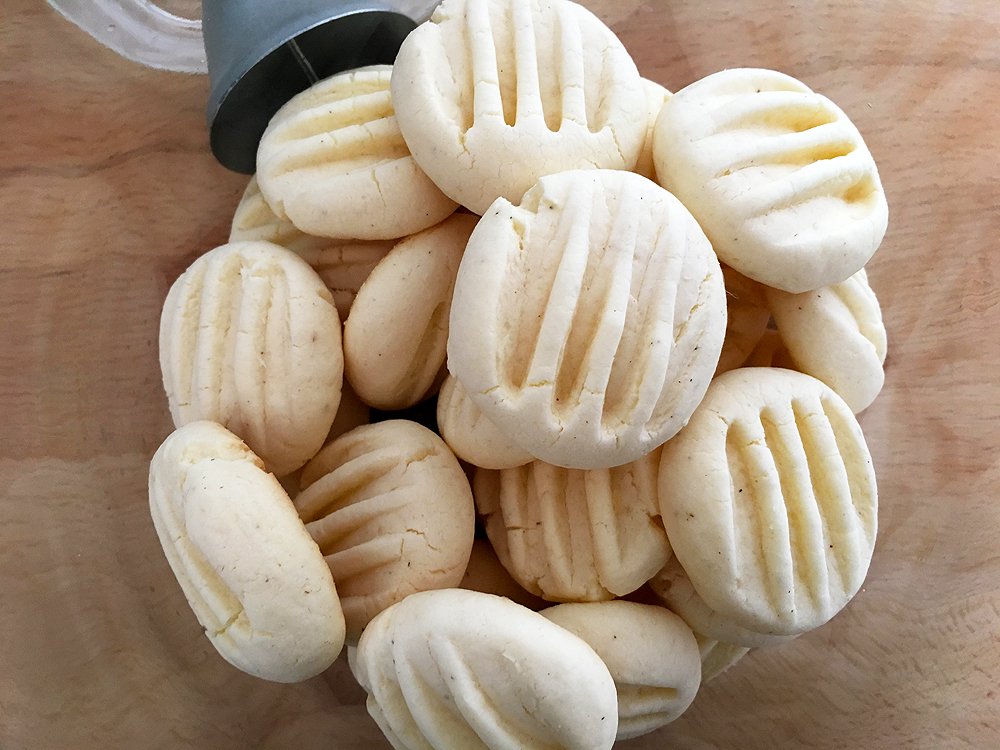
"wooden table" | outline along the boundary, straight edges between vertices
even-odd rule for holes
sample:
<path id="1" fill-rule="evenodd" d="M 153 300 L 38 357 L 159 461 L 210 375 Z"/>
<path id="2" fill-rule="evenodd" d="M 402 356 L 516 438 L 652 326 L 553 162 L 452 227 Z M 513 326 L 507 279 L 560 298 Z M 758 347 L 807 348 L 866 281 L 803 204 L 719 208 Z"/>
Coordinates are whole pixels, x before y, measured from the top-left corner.
<path id="1" fill-rule="evenodd" d="M 386 748 L 342 662 L 322 677 L 292 687 L 257 681 L 224 664 L 203 636 L 161 552 L 147 511 L 147 461 L 171 428 L 160 380 L 156 341 L 160 308 L 169 285 L 194 258 L 224 241 L 246 178 L 226 171 L 209 154 L 204 118 L 208 79 L 142 68 L 103 48 L 38 0 L 6 0 L 0 14 L 0 502 L 0 746 L 7 750 L 122 748 Z M 782 69 L 833 99 L 856 121 L 880 167 L 892 214 L 885 241 L 869 266 L 890 337 L 885 390 L 861 420 L 874 455 L 881 494 L 880 537 L 867 583 L 851 605 L 829 624 L 778 649 L 757 652 L 706 687 L 686 716 L 661 732 L 625 745 L 634 748 L 977 748 L 1000 748 L 1000 290 L 1000 148 L 1000 7 L 995 0 L 815 0 L 759 0 L 752 12 L 736 1 L 594 0 L 588 4 L 614 26 L 644 74 L 674 90 L 724 67 L 755 66 Z"/>

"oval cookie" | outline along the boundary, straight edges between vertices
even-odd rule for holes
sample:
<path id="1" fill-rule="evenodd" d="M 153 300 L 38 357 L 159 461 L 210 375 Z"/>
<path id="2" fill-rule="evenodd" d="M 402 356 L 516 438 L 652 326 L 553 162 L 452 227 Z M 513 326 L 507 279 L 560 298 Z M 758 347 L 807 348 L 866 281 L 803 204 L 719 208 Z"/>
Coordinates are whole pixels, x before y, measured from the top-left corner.
<path id="1" fill-rule="evenodd" d="M 726 325 L 725 289 L 719 262 L 693 217 L 671 194 L 637 174 L 609 170 L 580 170 L 543 177 L 516 208 L 501 198 L 480 221 L 470 238 L 455 284 L 448 345 L 448 367 L 482 411 L 505 434 L 538 459 L 561 466 L 585 469 L 620 465 L 643 456 L 671 437 L 684 425 L 704 393 L 717 365 Z"/>
<path id="2" fill-rule="evenodd" d="M 858 130 L 840 108 L 795 79 L 775 71 L 755 69 L 730 69 L 708 76 L 677 92 L 662 108 L 654 137 L 654 160 L 659 181 L 690 209 L 711 241 L 722 262 L 769 286 L 795 293 L 842 281 L 863 267 L 879 245 L 887 228 L 888 209 L 876 165 Z"/>
<path id="3" fill-rule="evenodd" d="M 675 720 L 686 710 L 694 699 L 702 680 L 702 663 L 698 644 L 692 631 L 676 614 L 662 607 L 618 600 L 606 602 L 561 604 L 541 611 L 543 616 L 585 640 L 604 661 L 616 685 L 619 717 L 617 739 L 622 740 L 648 733 Z"/>
<path id="4" fill-rule="evenodd" d="M 767 291 L 767 298 L 782 340 L 798 370 L 818 378 L 832 388 L 857 413 L 868 407 L 879 393 L 884 382 L 883 364 L 886 356 L 886 333 L 878 300 L 868 283 L 866 271 L 862 269 L 845 281 L 808 292 L 795 295 L 773 289 Z"/>
<path id="5" fill-rule="evenodd" d="M 479 218 L 466 214 L 455 214 L 436 226 L 401 240 L 375 267 L 358 292 L 344 327 L 345 377 L 366 404 L 384 410 L 398 410 L 410 407 L 423 400 L 435 384 L 444 365 L 448 333 L 448 322 L 455 278 L 467 241 Z"/>
<path id="6" fill-rule="evenodd" d="M 355 642 L 373 616 L 415 591 L 458 586 L 469 562 L 475 529 L 475 510 L 468 479 L 455 457 L 437 435 L 415 422 L 391 420 L 356 428 L 326 446 L 303 470 L 303 488 L 295 500 L 295 507 L 322 552 L 338 586 L 350 642 Z"/>
<path id="7" fill-rule="evenodd" d="M 875 542 L 877 523 L 877 490 L 871 458 L 860 428 L 848 405 L 824 384 L 809 375 L 773 368 L 740 368 L 717 377 L 686 428 L 663 448 L 658 486 L 662 517 L 675 554 L 698 594 L 711 609 L 750 631 L 774 635 L 793 635 L 820 626 L 842 609 L 858 590 L 866 575 Z"/>
<path id="8" fill-rule="evenodd" d="M 616 36 L 588 10 L 569 0 L 444 0 L 427 23 L 421 25 L 405 39 L 396 58 L 391 91 L 402 133 L 415 159 L 445 194 L 481 216 L 498 196 L 515 202 L 542 176 L 571 169 L 588 168 L 631 169 L 635 164 L 647 129 L 646 99 L 636 66 Z"/>
<path id="9" fill-rule="evenodd" d="M 154 525 L 169 563 L 187 599 L 210 641 L 229 663 L 257 677 L 278 682 L 296 682 L 313 677 L 332 665 L 344 645 L 344 621 L 334 582 L 320 552 L 303 527 L 288 496 L 259 460 L 239 438 L 216 423 L 199 421 L 180 427 L 163 442 L 150 463 L 149 500 Z"/>
<path id="10" fill-rule="evenodd" d="M 581 639 L 538 614 L 507 599 L 477 592 L 456 589 L 415 593 L 377 616 L 359 641 L 355 662 L 355 676 L 368 693 L 367 709 L 394 747 L 410 750 L 509 750 L 611 750 L 617 727 L 617 702 L 614 681 L 598 655 Z"/>
<path id="11" fill-rule="evenodd" d="M 159 355 L 163 381 L 175 426 L 199 420 L 216 421 L 241 437 L 277 476 L 283 476 L 305 464 L 320 448 L 330 430 L 339 405 L 343 376 L 343 358 L 340 320 L 328 288 L 299 255 L 271 243 L 246 241 L 226 244 L 198 258 L 174 283 L 165 300 L 160 320 Z"/>
<path id="12" fill-rule="evenodd" d="M 515 579 L 529 591 L 551 601 L 602 601 L 633 592 L 654 575 L 670 559 L 670 545 L 657 514 L 657 480 L 658 450 L 628 465 L 606 469 L 585 470 L 565 469 L 539 461 L 497 472 L 478 469 L 473 480 L 477 509 L 485 518 L 486 531 L 500 560 Z"/>
<path id="13" fill-rule="evenodd" d="M 257 157 L 257 178 L 261 192 L 274 213 L 308 234 L 344 239 L 396 239 L 437 224 L 454 211 L 458 204 L 445 197 L 412 158 L 397 123 L 389 90 L 392 67 L 379 64 L 338 74 L 319 82 L 292 98 L 274 115 L 260 141 Z"/>

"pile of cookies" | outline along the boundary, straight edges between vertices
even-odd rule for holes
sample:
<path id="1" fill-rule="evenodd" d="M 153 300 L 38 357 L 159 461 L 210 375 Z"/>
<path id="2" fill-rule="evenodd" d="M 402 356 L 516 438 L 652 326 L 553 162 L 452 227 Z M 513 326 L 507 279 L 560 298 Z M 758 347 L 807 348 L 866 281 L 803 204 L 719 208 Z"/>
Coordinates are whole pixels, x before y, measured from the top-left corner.
<path id="1" fill-rule="evenodd" d="M 722 70 L 673 94 L 641 77 L 621 42 L 593 14 L 569 0 L 447 0 L 404 41 L 395 63 L 335 75 L 293 98 L 275 115 L 260 143 L 257 169 L 235 214 L 230 242 L 199 257 L 173 285 L 163 306 L 159 356 L 175 431 L 156 452 L 150 468 L 150 510 L 167 558 L 209 639 L 230 664 L 265 679 L 291 683 L 318 675 L 347 647 L 353 674 L 368 693 L 368 711 L 396 748 L 604 748 L 675 720 L 703 684 L 755 648 L 773 647 L 827 622 L 851 600 L 865 578 L 876 540 L 877 492 L 871 458 L 856 417 L 881 390 L 886 344 L 880 309 L 863 270 L 886 230 L 887 208 L 876 167 L 857 129 L 834 103 L 780 72 L 746 69 Z M 407 418 L 409 408 L 435 400 L 433 429 Z"/>

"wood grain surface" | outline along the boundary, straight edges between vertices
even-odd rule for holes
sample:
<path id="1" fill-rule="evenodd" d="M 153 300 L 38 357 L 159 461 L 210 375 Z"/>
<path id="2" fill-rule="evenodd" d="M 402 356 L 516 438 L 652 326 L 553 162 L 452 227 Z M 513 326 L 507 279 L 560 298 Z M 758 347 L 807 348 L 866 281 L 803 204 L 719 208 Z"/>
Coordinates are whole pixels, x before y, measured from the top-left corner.
<path id="1" fill-rule="evenodd" d="M 0 11 L 0 573 L 0 746 L 5 750 L 120 748 L 387 748 L 342 660 L 323 676 L 295 686 L 266 684 L 223 663 L 202 633 L 161 553 L 149 516 L 146 494 L 148 460 L 171 428 L 155 350 L 160 306 L 171 283 L 195 257 L 223 242 L 246 178 L 219 167 L 209 152 L 204 121 L 208 79 L 147 69 L 102 48 L 39 0 L 5 0 Z M 1000 7 L 995 0 L 783 0 L 688 2 L 677 0 L 593 0 L 588 4 L 616 29 L 643 74 L 674 90 L 725 67 L 756 66 L 782 69 L 833 99 L 854 119 L 877 160 L 890 204 L 890 229 L 868 269 L 882 304 L 890 342 L 884 391 L 861 419 L 876 462 L 881 498 L 879 538 L 867 584 L 845 611 L 826 626 L 774 650 L 755 652 L 706 687 L 683 718 L 655 734 L 622 744 L 629 749 L 1000 748 L 1000 247 Z"/>

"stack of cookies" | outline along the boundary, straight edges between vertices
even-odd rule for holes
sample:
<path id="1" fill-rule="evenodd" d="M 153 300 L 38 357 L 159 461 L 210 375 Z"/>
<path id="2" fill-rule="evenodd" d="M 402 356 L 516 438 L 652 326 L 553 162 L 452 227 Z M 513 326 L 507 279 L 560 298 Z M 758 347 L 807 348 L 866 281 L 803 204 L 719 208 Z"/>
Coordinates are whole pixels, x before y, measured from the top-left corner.
<path id="1" fill-rule="evenodd" d="M 871 458 L 855 414 L 870 405 L 882 387 L 886 342 L 880 308 L 863 269 L 887 229 L 886 201 L 874 162 L 854 124 L 831 102 L 785 74 L 738 68 L 708 76 L 673 95 L 641 76 L 618 38 L 592 14 L 569 0 L 447 0 L 404 41 L 395 64 L 354 70 L 317 83 L 278 111 L 260 142 L 257 170 L 234 216 L 230 242 L 197 259 L 173 285 L 163 306 L 159 356 L 175 431 L 156 452 L 150 470 L 150 509 L 167 558 L 208 637 L 230 664 L 265 679 L 290 683 L 318 675 L 347 647 L 353 674 L 369 694 L 368 710 L 396 748 L 603 748 L 671 722 L 693 702 L 700 686 L 754 649 L 774 647 L 827 622 L 852 599 L 865 578 L 875 543 L 878 497 Z M 409 417 L 414 406 L 435 417 L 421 424 Z"/>

